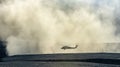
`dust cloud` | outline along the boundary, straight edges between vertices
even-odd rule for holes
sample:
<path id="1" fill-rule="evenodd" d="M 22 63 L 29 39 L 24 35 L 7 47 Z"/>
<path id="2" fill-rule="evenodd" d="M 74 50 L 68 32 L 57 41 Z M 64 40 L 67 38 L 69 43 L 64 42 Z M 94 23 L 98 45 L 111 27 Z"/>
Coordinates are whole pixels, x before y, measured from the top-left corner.
<path id="1" fill-rule="evenodd" d="M 107 43 L 111 43 L 116 42 L 114 43 L 119 43 L 119 34 L 117 35 L 114 33 L 118 30 L 115 24 L 115 16 L 114 12 L 116 8 L 112 6 L 114 4 L 106 4 L 107 0 L 106 1 L 104 0 L 100 2 L 93 0 L 86 1 L 84 0 L 34 0 L 2 0 L 0 6 L 0 39 L 4 41 L 7 41 L 7 50 L 9 54 L 10 55 L 29 54 L 46 54 L 51 53 L 49 54 L 58 53 L 80 53 L 85 52 L 83 53 L 94 52 L 120 52 L 120 50 L 114 50 L 119 46 L 115 44 L 113 48 L 113 45 L 105 44 Z M 78 48 L 74 49 L 62 50 L 61 47 L 66 46 L 75 47 L 73 46 L 78 45 Z M 114 0 L 114 3 L 117 3 L 117 0 Z M 93 4 L 93 3 L 97 3 L 98 4 Z"/>

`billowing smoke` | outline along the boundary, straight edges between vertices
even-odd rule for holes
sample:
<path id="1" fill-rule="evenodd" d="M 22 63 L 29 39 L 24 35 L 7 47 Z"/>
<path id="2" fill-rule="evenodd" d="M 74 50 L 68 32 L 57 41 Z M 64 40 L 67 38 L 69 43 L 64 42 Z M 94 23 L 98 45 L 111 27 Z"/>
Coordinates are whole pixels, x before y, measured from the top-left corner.
<path id="1" fill-rule="evenodd" d="M 119 42 L 119 32 L 116 26 L 116 19 L 115 12 L 117 7 L 115 6 L 120 1 L 116 0 L 100 0 L 102 1 L 94 0 L 44 0 L 2 0 L 0 6 L 0 39 L 4 41 L 7 41 L 7 50 L 9 54 L 9 55 L 24 54 L 36 54 L 57 53 L 77 53 L 86 52 L 84 53 L 91 52 L 120 52 L 120 50 L 116 49 L 120 46 L 116 45 L 110 45 L 105 43 Z M 75 49 L 62 50 L 61 47 L 65 46 L 69 46 L 74 47 L 75 45 L 79 46 Z"/>

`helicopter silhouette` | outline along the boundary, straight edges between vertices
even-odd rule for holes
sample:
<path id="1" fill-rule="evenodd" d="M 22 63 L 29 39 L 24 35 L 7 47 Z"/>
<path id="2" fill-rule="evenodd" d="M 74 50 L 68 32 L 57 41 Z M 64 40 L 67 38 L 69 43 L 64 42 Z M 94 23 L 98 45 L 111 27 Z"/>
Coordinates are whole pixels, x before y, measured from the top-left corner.
<path id="1" fill-rule="evenodd" d="M 75 49 L 79 46 L 77 44 L 75 47 L 65 46 L 64 45 L 61 49 L 65 50 L 68 49 Z"/>

